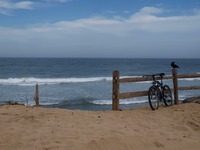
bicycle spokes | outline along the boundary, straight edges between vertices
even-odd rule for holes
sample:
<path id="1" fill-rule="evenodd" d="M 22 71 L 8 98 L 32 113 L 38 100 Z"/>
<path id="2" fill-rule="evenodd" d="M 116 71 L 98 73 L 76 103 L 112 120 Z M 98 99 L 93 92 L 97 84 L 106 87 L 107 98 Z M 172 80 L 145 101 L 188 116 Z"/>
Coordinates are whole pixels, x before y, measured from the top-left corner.
<path id="1" fill-rule="evenodd" d="M 168 85 L 164 85 L 164 89 L 163 92 L 164 96 L 163 99 L 166 106 L 168 106 L 172 105 L 172 97 L 171 90 Z"/>
<path id="2" fill-rule="evenodd" d="M 158 109 L 159 105 L 160 95 L 158 89 L 153 86 L 152 85 L 149 89 L 148 93 L 148 97 L 150 106 L 152 109 L 153 110 L 154 110 Z"/>

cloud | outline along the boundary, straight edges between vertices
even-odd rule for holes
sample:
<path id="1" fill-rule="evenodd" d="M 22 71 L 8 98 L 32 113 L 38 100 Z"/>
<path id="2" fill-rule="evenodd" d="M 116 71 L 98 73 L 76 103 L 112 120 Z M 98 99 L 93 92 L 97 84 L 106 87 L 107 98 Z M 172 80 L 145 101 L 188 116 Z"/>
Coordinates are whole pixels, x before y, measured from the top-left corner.
<path id="1" fill-rule="evenodd" d="M 145 7 L 143 8 L 138 12 L 134 14 L 131 16 L 131 20 L 134 22 L 150 22 L 154 21 L 158 19 L 159 18 L 154 15 L 158 14 L 162 14 L 160 13 L 164 12 L 164 10 L 160 8 L 150 7 Z"/>
<path id="2" fill-rule="evenodd" d="M 134 15 L 148 15 L 155 14 L 159 14 L 165 11 L 161 8 L 151 7 L 145 7 L 143 8 L 137 13 Z"/>
<path id="3" fill-rule="evenodd" d="M 6 0 L 0 0 L 0 8 L 3 9 L 32 9 L 33 7 L 33 5 L 34 3 L 30 1 L 25 1 L 17 2 L 13 2 Z"/>
<path id="4" fill-rule="evenodd" d="M 161 16 L 159 17 L 154 14 L 160 14 L 164 12 L 164 11 L 165 10 L 151 7 L 144 7 L 138 12 L 134 14 L 127 18 L 119 17 L 114 17 L 110 19 L 103 17 L 98 17 L 84 18 L 71 21 L 62 21 L 52 24 L 47 24 L 43 26 L 36 27 L 39 31 L 46 30 L 58 30 L 56 29 L 62 30 L 67 32 L 68 30 L 72 31 L 79 30 L 77 31 L 84 30 L 99 33 L 109 33 L 115 35 L 129 35 L 129 33 L 141 31 L 146 32 L 158 33 L 173 32 L 180 33 L 178 32 L 186 33 L 191 32 L 195 32 L 200 30 L 200 14 L 196 14 L 189 16 L 171 16 L 169 17 L 165 16 L 165 17 Z"/>
<path id="5" fill-rule="evenodd" d="M 16 10 L 21 10 L 21 9 L 25 10 L 29 10 L 39 7 L 44 6 L 42 7 L 50 6 L 46 4 L 49 3 L 47 4 L 52 3 L 64 3 L 72 1 L 73 0 L 48 0 L 36 1 L 38 2 L 34 1 L 30 1 L 26 0 L 18 2 L 15 2 L 11 0 L 0 0 L 0 14 L 7 15 L 12 15 L 11 11 Z"/>
<path id="6" fill-rule="evenodd" d="M 26 9 L 25 10 L 33 9 L 35 3 L 30 1 L 28 1 L 14 2 L 7 0 L 0 0 L 0 14 L 7 15 L 11 15 L 11 12 L 9 11 L 14 10 Z"/>
<path id="7" fill-rule="evenodd" d="M 0 50 L 6 50 L 1 52 L 2 56 L 8 56 L 12 54 L 23 56 L 33 56 L 70 57 L 146 57 L 199 57 L 200 55 L 199 49 L 200 45 L 200 13 L 195 13 L 189 16 L 161 16 L 166 11 L 160 8 L 149 7 L 145 7 L 126 18 L 121 17 L 115 18 L 116 17 L 111 18 L 99 17 L 83 18 L 70 21 L 61 21 L 51 24 L 42 24 L 29 26 L 23 29 L 17 28 L 0 28 Z M 177 54 L 173 54 L 175 50 Z M 198 12 L 198 10 L 194 11 Z"/>
<path id="8" fill-rule="evenodd" d="M 73 0 L 46 0 L 44 1 L 51 2 L 57 2 L 64 3 L 72 1 Z"/>

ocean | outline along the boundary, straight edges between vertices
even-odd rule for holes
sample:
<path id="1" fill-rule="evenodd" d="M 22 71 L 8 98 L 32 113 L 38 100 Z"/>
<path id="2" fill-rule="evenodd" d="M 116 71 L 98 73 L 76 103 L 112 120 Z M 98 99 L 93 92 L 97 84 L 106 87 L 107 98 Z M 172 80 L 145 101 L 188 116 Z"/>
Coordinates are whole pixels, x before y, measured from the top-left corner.
<path id="1" fill-rule="evenodd" d="M 34 99 L 35 93 L 35 86 L 37 82 L 39 86 L 39 95 L 41 107 L 89 110 L 112 110 L 112 73 L 115 69 L 120 71 L 120 77 L 140 77 L 146 74 L 151 74 L 164 72 L 167 75 L 171 75 L 172 70 L 170 65 L 173 60 L 181 67 L 178 70 L 178 74 L 185 74 L 200 73 L 200 59 L 145 59 L 137 58 L 139 59 L 123 58 L 0 58 L 0 104 L 10 101 L 16 101 L 32 107 L 35 103 Z M 141 106 L 148 105 L 148 99 L 146 95 L 145 97 L 140 97 L 128 99 L 120 99 L 120 108 L 125 109 L 129 109 Z M 147 91 L 152 82 L 140 82 L 136 83 L 125 83 L 120 86 L 120 92 L 128 92 L 146 90 Z M 178 81 L 179 86 L 200 86 L 200 78 L 191 78 L 189 79 L 182 79 Z M 187 91 L 179 91 L 179 98 L 182 100 L 188 97 L 195 96 L 200 96 L 199 90 L 191 90 Z M 164 80 L 164 84 L 168 84 L 172 89 L 172 80 Z"/>

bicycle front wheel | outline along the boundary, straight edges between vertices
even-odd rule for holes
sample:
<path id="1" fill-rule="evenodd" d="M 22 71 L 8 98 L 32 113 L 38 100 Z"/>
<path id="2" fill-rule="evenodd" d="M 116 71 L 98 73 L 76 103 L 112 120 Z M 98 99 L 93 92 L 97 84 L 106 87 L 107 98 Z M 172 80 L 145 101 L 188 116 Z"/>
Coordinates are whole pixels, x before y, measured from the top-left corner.
<path id="1" fill-rule="evenodd" d="M 172 95 L 170 87 L 168 85 L 164 85 L 163 90 L 163 97 L 164 95 L 163 99 L 166 106 L 171 106 L 173 101 L 172 99 Z"/>
<path id="2" fill-rule="evenodd" d="M 154 86 L 151 86 L 148 91 L 148 98 L 151 109 L 154 110 L 158 109 L 159 105 L 160 97 L 160 93 L 159 89 Z"/>

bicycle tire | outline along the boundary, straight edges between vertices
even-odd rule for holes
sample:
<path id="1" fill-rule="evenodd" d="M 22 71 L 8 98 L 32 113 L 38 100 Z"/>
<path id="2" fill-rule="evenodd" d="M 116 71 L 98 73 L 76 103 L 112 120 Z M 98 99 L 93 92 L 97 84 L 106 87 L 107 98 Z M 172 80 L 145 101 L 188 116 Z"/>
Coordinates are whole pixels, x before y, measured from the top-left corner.
<path id="1" fill-rule="evenodd" d="M 168 85 L 164 85 L 163 88 L 163 99 L 166 106 L 171 106 L 173 102 L 172 97 L 172 93 L 170 87 Z"/>
<path id="2" fill-rule="evenodd" d="M 159 105 L 160 97 L 160 91 L 157 87 L 153 86 L 151 86 L 148 91 L 148 98 L 151 109 L 154 110 L 158 109 Z"/>

